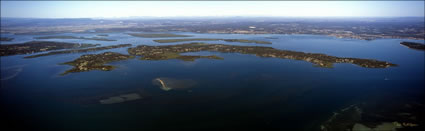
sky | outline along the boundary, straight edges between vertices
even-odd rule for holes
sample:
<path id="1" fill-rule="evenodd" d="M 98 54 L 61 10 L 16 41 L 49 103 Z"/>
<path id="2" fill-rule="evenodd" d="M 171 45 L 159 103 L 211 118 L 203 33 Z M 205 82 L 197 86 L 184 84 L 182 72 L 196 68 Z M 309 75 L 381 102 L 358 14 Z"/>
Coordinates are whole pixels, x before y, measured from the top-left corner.
<path id="1" fill-rule="evenodd" d="M 184 16 L 277 16 L 300 17 L 398 17 L 415 16 L 424 17 L 424 1 L 314 1 L 316 2 L 308 1 L 155 1 L 127 1 L 123 2 L 113 1 L 1 1 L 1 17 L 36 18 L 117 18 L 141 16 L 171 17 Z"/>

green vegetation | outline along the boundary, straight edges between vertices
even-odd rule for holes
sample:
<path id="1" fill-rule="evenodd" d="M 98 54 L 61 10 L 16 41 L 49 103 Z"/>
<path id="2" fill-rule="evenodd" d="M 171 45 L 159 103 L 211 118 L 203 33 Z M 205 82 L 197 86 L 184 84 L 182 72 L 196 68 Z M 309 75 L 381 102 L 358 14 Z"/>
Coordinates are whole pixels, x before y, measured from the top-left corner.
<path id="1" fill-rule="evenodd" d="M 35 37 L 35 39 L 76 39 L 89 40 L 104 41 L 115 41 L 117 40 L 105 39 L 107 38 L 93 37 L 91 38 L 83 37 L 67 36 L 46 36 L 42 37 Z"/>
<path id="2" fill-rule="evenodd" d="M 211 56 L 200 56 L 184 55 L 180 55 L 179 53 L 169 52 L 163 52 L 165 53 L 158 55 L 153 56 L 155 57 L 142 57 L 139 59 L 144 60 L 162 60 L 175 59 L 179 59 L 185 61 L 193 61 L 197 59 L 203 58 L 212 59 L 222 60 L 224 58 L 213 55 Z"/>
<path id="3" fill-rule="evenodd" d="M 67 62 L 62 64 L 66 64 L 74 66 L 75 67 L 63 73 L 62 75 L 69 74 L 67 73 L 81 72 L 93 70 L 96 70 L 109 71 L 115 68 L 114 66 L 106 65 L 104 65 L 104 64 L 115 61 L 125 60 L 130 59 L 135 57 L 131 56 L 113 52 L 104 52 L 106 53 L 97 54 L 93 54 L 83 55 L 79 58 L 73 61 Z"/>
<path id="4" fill-rule="evenodd" d="M 166 33 L 158 34 L 152 34 L 136 33 L 129 33 L 127 34 L 135 37 L 151 38 L 159 38 L 174 37 L 193 37 L 190 35 L 184 35 L 170 34 Z"/>
<path id="5" fill-rule="evenodd" d="M 168 43 L 179 42 L 196 41 L 220 41 L 233 42 L 248 43 L 265 44 L 272 44 L 271 42 L 263 41 L 254 40 L 238 39 L 221 39 L 205 38 L 192 38 L 187 39 L 168 39 L 152 40 L 159 43 Z"/>
<path id="6" fill-rule="evenodd" d="M 106 37 L 110 35 L 106 34 L 99 34 L 96 36 L 101 36 Z"/>
<path id="7" fill-rule="evenodd" d="M 145 60 L 162 60 L 173 59 L 192 60 L 198 58 L 203 58 L 203 56 L 181 56 L 180 53 L 194 52 L 207 51 L 227 53 L 253 54 L 260 57 L 269 57 L 287 59 L 299 60 L 303 60 L 314 64 L 319 67 L 325 67 L 329 68 L 333 67 L 333 63 L 350 63 L 358 65 L 362 67 L 373 68 L 385 68 L 398 65 L 390 63 L 384 61 L 380 61 L 369 59 L 350 58 L 346 58 L 324 55 L 326 54 L 310 53 L 298 52 L 294 51 L 282 50 L 278 50 L 271 47 L 249 46 L 239 46 L 219 44 L 192 43 L 187 44 L 172 45 L 158 46 L 153 46 L 141 45 L 134 48 L 129 48 L 128 50 L 129 54 L 133 55 L 137 55 L 144 56 L 140 59 Z M 208 56 L 205 58 L 221 59 L 221 58 L 214 56 Z"/>
<path id="8" fill-rule="evenodd" d="M 62 51 L 53 51 L 48 53 L 40 54 L 29 56 L 23 57 L 26 58 L 34 58 L 44 56 L 54 55 L 58 54 L 75 53 L 86 52 L 95 51 L 111 49 L 117 48 L 128 47 L 132 45 L 130 44 L 121 44 L 119 45 L 115 45 L 100 47 L 91 48 L 83 49 L 68 50 Z"/>
<path id="9" fill-rule="evenodd" d="M 239 46 L 219 44 L 193 43 L 188 43 L 186 44 L 175 45 L 155 46 L 141 45 L 133 48 L 129 48 L 127 52 L 131 55 L 125 55 L 111 52 L 107 52 L 100 54 L 96 54 L 84 55 L 74 61 L 63 63 L 74 66 L 74 68 L 65 72 L 64 74 L 72 72 L 80 72 L 92 70 L 99 70 L 108 71 L 114 69 L 114 66 L 103 65 L 105 64 L 114 61 L 126 60 L 134 57 L 134 55 L 141 56 L 140 60 L 162 60 L 177 59 L 185 61 L 193 61 L 200 58 L 215 59 L 224 59 L 214 55 L 206 56 L 181 55 L 181 53 L 208 51 L 215 52 L 230 53 L 253 54 L 260 57 L 268 57 L 286 59 L 301 60 L 313 63 L 316 66 L 329 68 L 333 67 L 333 63 L 350 63 L 358 65 L 362 67 L 371 68 L 385 68 L 398 65 L 383 61 L 379 61 L 370 59 L 346 58 L 325 55 L 325 54 L 310 53 L 282 50 L 275 49 L 271 47 L 251 46 Z M 131 46 L 124 44 L 111 47 L 102 47 L 90 49 L 78 50 L 73 50 L 78 52 L 80 51 L 84 52 L 99 49 L 127 46 Z M 63 52 L 55 52 L 51 54 L 69 53 L 74 51 L 65 51 Z M 41 56 L 50 55 L 49 53 L 45 54 L 41 54 Z M 28 58 L 34 57 L 38 57 L 36 56 L 31 56 Z"/>

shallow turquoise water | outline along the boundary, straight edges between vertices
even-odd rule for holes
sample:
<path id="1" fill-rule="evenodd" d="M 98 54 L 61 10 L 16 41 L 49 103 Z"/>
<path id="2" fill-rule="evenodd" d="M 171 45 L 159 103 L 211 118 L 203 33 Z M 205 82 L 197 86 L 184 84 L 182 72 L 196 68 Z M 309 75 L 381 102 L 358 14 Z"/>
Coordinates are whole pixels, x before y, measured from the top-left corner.
<path id="1" fill-rule="evenodd" d="M 1 57 L 1 78 L 6 80 L 1 80 L 1 98 L 2 107 L 7 107 L 5 113 L 15 120 L 25 119 L 31 122 L 22 121 L 22 124 L 44 129 L 95 130 L 123 130 L 128 129 L 143 130 L 166 129 L 170 130 L 189 129 L 221 129 L 225 128 L 256 129 L 318 130 L 321 123 L 331 116 L 333 112 L 355 103 L 366 102 L 376 96 L 386 94 L 402 96 L 407 99 L 414 100 L 424 98 L 424 52 L 410 49 L 398 44 L 402 41 L 414 41 L 395 39 L 381 39 L 370 41 L 346 39 L 338 39 L 333 37 L 312 35 L 276 35 L 272 34 L 260 35 L 179 33 L 193 35 L 198 38 L 220 38 L 247 39 L 271 41 L 272 45 L 265 45 L 245 43 L 232 43 L 221 41 L 210 41 L 206 43 L 217 43 L 237 45 L 262 46 L 269 46 L 279 49 L 316 53 L 321 53 L 341 57 L 367 58 L 391 62 L 400 66 L 382 69 L 363 68 L 352 64 L 335 64 L 334 68 L 324 68 L 314 67 L 310 62 L 273 58 L 263 58 L 252 55 L 247 55 L 234 53 L 200 52 L 186 53 L 184 54 L 215 55 L 225 58 L 222 60 L 198 59 L 192 62 L 177 60 L 145 61 L 134 59 L 109 63 L 118 67 L 112 71 L 95 71 L 76 73 L 60 76 L 61 73 L 73 67 L 58 64 L 76 59 L 83 54 L 93 54 L 109 51 L 127 54 L 126 48 L 84 53 L 68 54 L 49 56 L 32 59 L 23 59 L 24 55 Z M 122 33 L 110 33 L 108 38 L 119 40 L 110 42 L 82 40 L 53 40 L 58 41 L 89 43 L 99 43 L 103 45 L 125 44 L 130 43 L 134 47 L 138 45 L 157 45 L 180 44 L 185 42 L 161 44 L 153 42 L 153 38 L 142 38 L 132 37 Z M 166 77 L 180 79 L 191 79 L 197 82 L 195 87 L 185 90 L 163 91 L 151 81 L 159 77 Z M 146 98 L 118 104 L 102 105 L 98 103 L 99 98 L 141 91 L 147 94 Z M 18 36 L 8 35 L 14 37 L 16 41 L 1 43 L 6 44 L 29 41 L 35 36 Z M 59 34 L 91 37 L 97 34 L 75 34 Z M 265 39 L 272 36 L 278 39 Z"/>

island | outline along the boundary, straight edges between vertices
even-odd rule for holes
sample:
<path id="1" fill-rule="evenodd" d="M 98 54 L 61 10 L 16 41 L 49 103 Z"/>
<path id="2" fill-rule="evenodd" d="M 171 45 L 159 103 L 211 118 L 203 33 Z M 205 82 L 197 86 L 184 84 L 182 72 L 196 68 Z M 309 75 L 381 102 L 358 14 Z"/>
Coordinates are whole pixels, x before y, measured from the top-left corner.
<path id="1" fill-rule="evenodd" d="M 11 41 L 15 38 L 4 37 L 1 37 L 0 40 L 1 41 Z"/>
<path id="2" fill-rule="evenodd" d="M 267 57 L 287 59 L 300 60 L 310 62 L 314 64 L 319 67 L 323 67 L 332 68 L 334 63 L 349 63 L 358 65 L 362 67 L 371 68 L 385 68 L 394 66 L 398 65 L 387 62 L 370 59 L 348 58 L 331 56 L 323 54 L 315 53 L 308 53 L 293 51 L 285 50 L 281 50 L 275 49 L 271 47 L 251 46 L 241 46 L 218 44 L 194 43 L 185 43 L 187 44 L 155 46 L 141 45 L 136 47 L 128 49 L 129 54 L 133 55 L 142 56 L 141 60 L 163 60 L 177 58 L 180 56 L 180 53 L 208 51 L 226 53 L 234 53 L 249 54 L 253 54 L 260 57 Z"/>
<path id="3" fill-rule="evenodd" d="M 135 37 L 150 38 L 159 38 L 174 37 L 193 37 L 190 35 L 185 35 L 171 34 L 165 33 L 153 34 L 137 33 L 127 33 L 127 34 Z"/>
<path id="4" fill-rule="evenodd" d="M 0 45 L 0 56 L 5 56 L 23 54 L 29 54 L 39 52 L 54 50 L 64 49 L 81 48 L 94 47 L 100 44 L 87 44 L 71 43 L 63 42 L 43 41 L 31 41 L 29 42 L 14 44 L 10 44 Z"/>
<path id="5" fill-rule="evenodd" d="M 148 57 L 143 57 L 139 59 L 144 60 L 164 60 L 175 59 L 179 59 L 185 61 L 193 61 L 197 59 L 203 58 L 212 59 L 222 60 L 223 58 L 214 55 L 208 56 L 202 56 L 186 55 L 180 55 L 179 53 L 167 52 L 162 53 L 164 54 Z"/>
<path id="6" fill-rule="evenodd" d="M 400 45 L 402 45 L 412 49 L 420 50 L 424 50 L 425 52 L 425 44 L 418 43 L 414 42 L 401 42 Z"/>
<path id="7" fill-rule="evenodd" d="M 61 51 L 54 51 L 47 53 L 34 55 L 23 57 L 26 58 L 34 58 L 44 56 L 54 55 L 59 54 L 76 53 L 84 52 L 88 52 L 95 51 L 104 50 L 117 48 L 128 47 L 132 45 L 130 44 L 118 44 L 120 45 L 115 45 L 99 47 L 92 48 L 80 49 L 67 50 Z"/>
<path id="8" fill-rule="evenodd" d="M 134 56 L 126 55 L 118 53 L 112 52 L 103 52 L 105 53 L 97 54 L 91 54 L 83 55 L 78 58 L 75 60 L 68 62 L 62 63 L 73 66 L 75 67 L 63 73 L 60 75 L 65 75 L 69 73 L 82 72 L 93 70 L 96 70 L 109 71 L 115 68 L 115 66 L 107 65 L 103 65 L 110 62 L 125 60 L 129 59 L 134 58 Z"/>
<path id="9" fill-rule="evenodd" d="M 190 39 L 166 39 L 152 40 L 159 43 L 168 43 L 179 42 L 196 41 L 220 41 L 233 42 L 248 43 L 265 44 L 272 44 L 271 42 L 265 41 L 254 40 L 238 39 L 222 39 L 206 38 L 194 38 Z"/>
<path id="10" fill-rule="evenodd" d="M 99 36 L 106 37 L 110 35 L 106 34 L 99 34 L 96 36 Z"/>
<path id="11" fill-rule="evenodd" d="M 264 37 L 267 39 L 279 39 L 276 37 Z"/>
<path id="12" fill-rule="evenodd" d="M 115 40 L 109 39 L 97 37 L 87 38 L 88 37 L 83 37 L 67 36 L 46 36 L 42 37 L 35 37 L 35 39 L 74 39 L 89 40 L 104 41 L 117 41 Z"/>

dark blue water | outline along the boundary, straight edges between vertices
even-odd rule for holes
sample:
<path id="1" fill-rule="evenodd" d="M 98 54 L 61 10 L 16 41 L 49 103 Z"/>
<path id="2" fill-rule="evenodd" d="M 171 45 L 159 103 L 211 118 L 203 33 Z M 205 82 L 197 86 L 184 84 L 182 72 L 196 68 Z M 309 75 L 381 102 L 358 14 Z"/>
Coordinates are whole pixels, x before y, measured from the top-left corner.
<path id="1" fill-rule="evenodd" d="M 350 64 L 335 64 L 334 68 L 318 68 L 307 62 L 274 58 L 262 58 L 252 55 L 232 53 L 204 52 L 184 53 L 188 55 L 216 55 L 224 58 L 224 60 L 198 59 L 192 62 L 177 60 L 145 61 L 134 59 L 109 63 L 118 67 L 111 71 L 93 71 L 69 74 L 64 76 L 59 75 L 72 67 L 59 64 L 75 59 L 84 54 L 93 54 L 110 51 L 128 54 L 126 48 L 114 49 L 95 52 L 56 55 L 23 60 L 24 55 L 1 57 L 1 98 L 2 107 L 6 107 L 5 113 L 15 122 L 41 129 L 72 130 L 153 130 L 225 129 L 232 128 L 240 129 L 319 130 L 320 125 L 335 112 L 352 104 L 367 102 L 377 96 L 384 96 L 391 100 L 391 96 L 400 96 L 409 100 L 424 97 L 424 52 L 410 49 L 400 45 L 400 41 L 414 41 L 416 40 L 382 39 L 370 41 L 347 39 L 339 39 L 327 36 L 305 35 L 272 35 L 206 34 L 179 33 L 193 35 L 198 38 L 224 38 L 261 40 L 274 42 L 270 45 L 264 45 L 245 43 L 232 43 L 221 41 L 211 41 L 207 42 L 237 45 L 268 46 L 281 49 L 315 53 L 322 53 L 335 56 L 375 59 L 397 64 L 400 66 L 381 69 L 364 68 Z M 153 42 L 153 38 L 142 38 L 132 37 L 122 33 L 110 33 L 107 38 L 119 40 L 110 42 L 83 40 L 51 40 L 56 41 L 91 43 L 99 43 L 103 45 L 111 45 L 129 43 L 135 45 L 156 45 L 179 44 L 184 42 L 161 44 Z M 152 83 L 152 79 L 163 77 L 179 79 L 190 79 L 196 81 L 196 86 L 189 89 L 164 91 Z M 135 101 L 106 105 L 99 104 L 98 100 L 101 98 L 143 91 L 146 97 Z M 11 42 L 1 42 L 7 44 L 31 41 L 34 36 L 2 34 L 16 39 Z M 69 33 L 59 35 L 68 35 L 92 37 L 97 34 L 75 34 Z M 273 37 L 278 39 L 269 39 L 265 37 Z"/>

